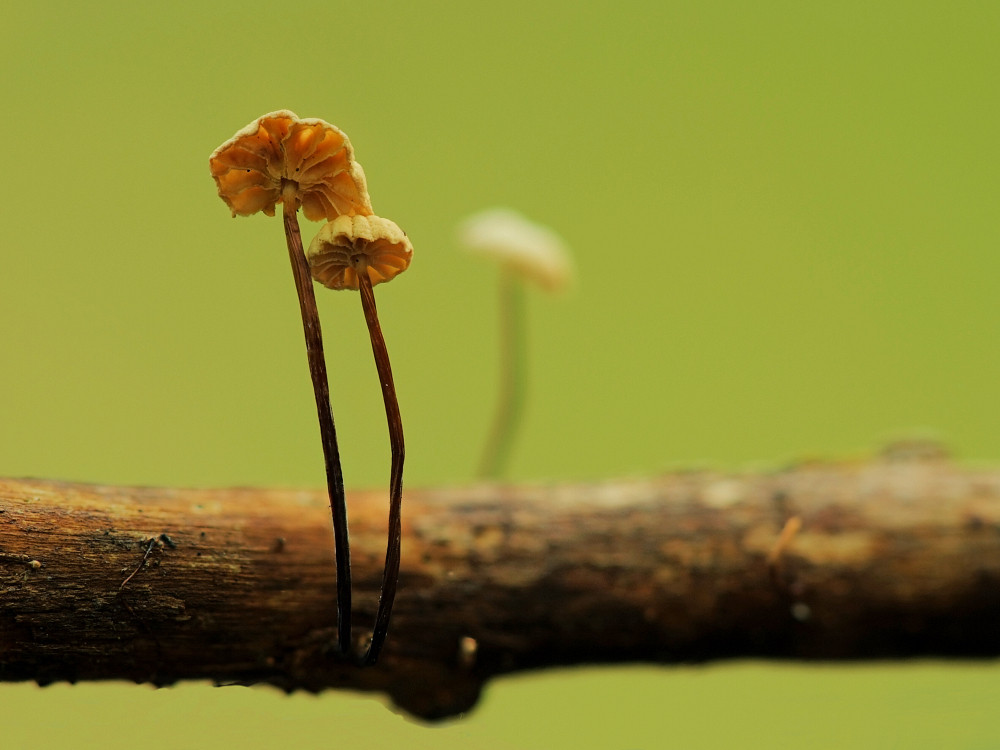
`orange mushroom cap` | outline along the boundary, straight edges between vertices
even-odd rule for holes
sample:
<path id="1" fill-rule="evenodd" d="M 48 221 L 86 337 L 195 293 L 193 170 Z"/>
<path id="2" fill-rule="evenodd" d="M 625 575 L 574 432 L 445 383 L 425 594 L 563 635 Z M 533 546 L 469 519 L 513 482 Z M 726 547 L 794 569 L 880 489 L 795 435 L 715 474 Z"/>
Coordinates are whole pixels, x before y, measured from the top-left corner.
<path id="1" fill-rule="evenodd" d="M 373 285 L 390 280 L 408 268 L 412 257 L 412 244 L 403 231 L 391 220 L 372 215 L 342 215 L 324 225 L 312 241 L 306 253 L 313 278 L 330 289 L 359 289 L 357 274 L 353 266 L 353 259 L 359 256 L 365 256 L 369 271 L 369 276 Z"/>
<path id="2" fill-rule="evenodd" d="M 341 215 L 372 213 L 364 172 L 354 158 L 353 149 L 347 136 L 335 126 L 316 118 L 301 119 L 289 110 L 279 110 L 262 116 L 239 131 L 210 155 L 210 168 L 220 196 L 229 206 L 233 215 L 249 216 L 259 211 L 273 217 L 276 204 L 281 202 L 283 180 L 297 183 L 297 197 L 306 217 L 312 220 L 333 219 Z"/>

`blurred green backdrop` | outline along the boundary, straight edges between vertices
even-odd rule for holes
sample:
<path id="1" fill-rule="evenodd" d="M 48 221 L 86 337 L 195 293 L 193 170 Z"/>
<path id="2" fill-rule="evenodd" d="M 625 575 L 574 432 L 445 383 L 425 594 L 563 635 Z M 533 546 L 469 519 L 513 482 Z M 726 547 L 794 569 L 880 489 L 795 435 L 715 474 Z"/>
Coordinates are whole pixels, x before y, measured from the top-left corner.
<path id="1" fill-rule="evenodd" d="M 532 295 L 530 406 L 512 478 L 554 480 L 649 474 L 677 466 L 768 467 L 804 456 L 864 455 L 890 437 L 931 430 L 965 461 L 1000 460 L 1000 315 L 997 201 L 1000 191 L 1000 5 L 989 3 L 675 3 L 667 2 L 345 3 L 177 2 L 161 8 L 98 0 L 89 4 L 11 3 L 0 27 L 0 129 L 9 176 L 0 186 L 0 475 L 168 485 L 323 485 L 322 465 L 298 313 L 279 220 L 231 219 L 208 174 L 207 155 L 221 142 L 262 113 L 281 107 L 336 123 L 350 135 L 367 173 L 375 210 L 401 224 L 416 245 L 412 269 L 377 293 L 407 429 L 407 485 L 469 482 L 492 411 L 496 382 L 495 271 L 457 252 L 453 235 L 457 221 L 484 206 L 509 205 L 559 230 L 575 250 L 579 283 L 561 300 Z M 370 747 L 844 747 L 996 747 L 997 666 L 790 667 L 732 665 L 698 669 L 589 670 L 500 680 L 466 721 L 432 730 L 407 722 L 371 699 L 334 694 L 286 697 L 272 691 L 181 686 L 167 692 L 124 686 L 0 686 L 4 745 L 124 748 L 158 735 L 181 747 L 322 745 L 347 741 Z M 357 294 L 318 291 L 348 486 L 383 486 L 388 471 L 384 418 Z"/>

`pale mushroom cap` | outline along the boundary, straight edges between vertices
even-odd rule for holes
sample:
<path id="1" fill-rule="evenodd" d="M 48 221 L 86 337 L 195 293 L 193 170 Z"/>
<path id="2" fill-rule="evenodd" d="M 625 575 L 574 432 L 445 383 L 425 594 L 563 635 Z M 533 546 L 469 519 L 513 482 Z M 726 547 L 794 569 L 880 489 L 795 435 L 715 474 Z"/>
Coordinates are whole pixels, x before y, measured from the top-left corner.
<path id="1" fill-rule="evenodd" d="M 329 288 L 338 290 L 359 288 L 357 275 L 352 264 L 352 259 L 360 255 L 365 256 L 372 285 L 391 280 L 409 266 L 412 256 L 412 244 L 403 231 L 391 220 L 372 215 L 343 215 L 325 224 L 312 241 L 306 253 L 313 278 Z"/>
<path id="2" fill-rule="evenodd" d="M 536 281 L 549 290 L 560 290 L 568 284 L 572 276 L 572 265 L 569 252 L 563 239 L 548 227 L 532 222 L 519 213 L 510 209 L 496 208 L 475 214 L 459 224 L 458 237 L 463 247 L 470 252 L 495 259 L 518 274 Z"/>
<path id="3" fill-rule="evenodd" d="M 229 206 L 233 215 L 247 216 L 260 211 L 274 216 L 276 203 L 281 202 L 282 179 L 298 183 L 298 199 L 307 218 L 318 221 L 343 215 L 372 213 L 364 172 L 354 158 L 353 149 L 346 134 L 331 124 L 316 118 L 298 118 L 292 111 L 280 110 L 262 116 L 239 131 L 210 155 L 210 168 L 220 196 Z"/>

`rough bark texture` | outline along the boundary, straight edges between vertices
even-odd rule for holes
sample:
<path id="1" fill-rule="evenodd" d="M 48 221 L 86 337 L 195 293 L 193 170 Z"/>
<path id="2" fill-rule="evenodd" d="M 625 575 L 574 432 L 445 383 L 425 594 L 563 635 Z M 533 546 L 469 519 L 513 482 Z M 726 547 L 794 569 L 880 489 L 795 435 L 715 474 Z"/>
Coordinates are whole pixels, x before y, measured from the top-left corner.
<path id="1" fill-rule="evenodd" d="M 869 463 L 801 465 L 767 474 L 678 473 L 649 480 L 558 486 L 492 486 L 408 491 L 404 497 L 403 566 L 389 640 L 377 668 L 361 669 L 336 660 L 335 575 L 327 501 L 321 492 L 248 489 L 194 490 L 107 487 L 34 480 L 0 480 L 0 681 L 127 679 L 161 685 L 187 679 L 273 684 L 292 691 L 343 687 L 385 692 L 402 708 L 424 718 L 442 718 L 471 708 L 485 679 L 500 673 L 563 664 L 639 661 L 671 663 L 748 656 L 794 659 L 873 659 L 922 655 L 978 657 L 1000 655 L 1000 471 L 963 469 L 918 446 Z M 363 642 L 373 619 L 385 545 L 385 498 L 382 492 L 349 494 L 356 593 L 355 637 Z"/>

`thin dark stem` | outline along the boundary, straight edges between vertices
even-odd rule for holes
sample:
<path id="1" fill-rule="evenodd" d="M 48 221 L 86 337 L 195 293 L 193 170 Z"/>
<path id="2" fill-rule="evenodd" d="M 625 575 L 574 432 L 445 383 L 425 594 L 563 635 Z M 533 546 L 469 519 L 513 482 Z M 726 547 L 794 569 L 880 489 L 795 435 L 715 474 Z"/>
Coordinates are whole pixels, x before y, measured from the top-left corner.
<path id="1" fill-rule="evenodd" d="M 401 503 L 404 444 L 402 425 L 388 354 L 379 323 L 373 290 L 365 260 L 361 259 L 355 264 L 359 282 L 362 304 L 369 331 L 384 402 L 389 432 L 391 452 L 390 494 L 387 550 L 379 603 L 371 642 L 364 660 L 365 665 L 372 665 L 376 663 L 388 631 L 390 617 L 397 586 L 401 554 Z"/>
<path id="2" fill-rule="evenodd" d="M 284 225 L 289 254 L 299 300 L 309 365 L 320 428 L 334 531 L 337 578 L 338 640 L 340 652 L 347 656 L 351 651 L 351 578 L 348 521 L 343 478 L 334 420 L 329 397 L 329 389 L 320 324 L 309 267 L 305 255 L 297 219 L 297 203 L 293 195 L 287 195 L 284 202 Z"/>
<path id="3" fill-rule="evenodd" d="M 500 392 L 493 424 L 482 456 L 478 476 L 489 479 L 500 479 L 505 475 L 519 425 L 522 417 L 527 385 L 527 357 L 524 288 L 519 278 L 509 271 L 504 271 L 500 281 L 500 306 L 501 344 L 499 370 Z"/>

